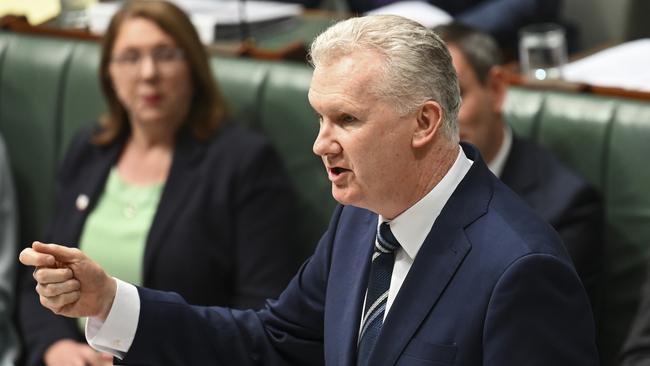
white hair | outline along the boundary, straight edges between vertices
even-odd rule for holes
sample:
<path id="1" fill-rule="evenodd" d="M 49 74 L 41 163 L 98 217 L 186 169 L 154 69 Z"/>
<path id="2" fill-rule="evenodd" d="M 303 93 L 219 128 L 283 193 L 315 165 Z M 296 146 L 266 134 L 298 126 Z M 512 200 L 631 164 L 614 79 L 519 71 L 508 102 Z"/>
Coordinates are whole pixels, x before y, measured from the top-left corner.
<path id="1" fill-rule="evenodd" d="M 344 20 L 333 25 L 315 39 L 310 48 L 310 61 L 315 68 L 335 62 L 341 57 L 361 51 L 377 52 L 382 58 L 381 73 L 371 87 L 372 92 L 392 103 L 399 114 L 406 115 L 415 111 L 422 106 L 425 101 L 432 100 L 436 101 L 441 105 L 443 112 L 443 120 L 442 129 L 450 140 L 458 142 L 458 126 L 457 119 L 460 102 L 460 93 L 456 73 L 449 53 L 443 41 L 431 30 L 415 22 L 402 17 L 389 15 L 374 15 Z"/>

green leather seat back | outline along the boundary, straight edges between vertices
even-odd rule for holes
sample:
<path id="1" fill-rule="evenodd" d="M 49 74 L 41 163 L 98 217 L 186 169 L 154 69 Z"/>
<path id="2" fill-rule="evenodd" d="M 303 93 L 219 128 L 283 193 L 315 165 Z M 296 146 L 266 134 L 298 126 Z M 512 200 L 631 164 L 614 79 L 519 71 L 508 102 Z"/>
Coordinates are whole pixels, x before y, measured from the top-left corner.
<path id="1" fill-rule="evenodd" d="M 2 62 L 6 48 L 7 44 L 8 43 L 11 36 L 9 34 L 5 33 L 0 33 L 0 63 Z"/>
<path id="2" fill-rule="evenodd" d="M 321 235 L 325 230 L 333 209 L 336 203 L 331 195 L 331 186 L 320 158 L 312 152 L 313 143 L 318 133 L 319 125 L 318 118 L 310 106 L 307 95 L 312 73 L 312 69 L 308 65 L 275 63 L 272 68 L 265 86 L 261 101 L 261 129 L 272 141 L 282 157 L 301 199 L 300 211 L 302 216 L 299 228 L 302 232 L 304 254 L 311 253 Z"/>
<path id="3" fill-rule="evenodd" d="M 0 74 L 0 128 L 5 138 L 12 163 L 14 178 L 18 191 L 18 196 L 20 211 L 21 232 L 20 240 L 24 246 L 43 236 L 43 226 L 51 212 L 54 187 L 54 179 L 58 153 L 60 147 L 58 142 L 60 121 L 61 97 L 70 56 L 73 49 L 73 42 L 53 42 L 49 39 L 25 36 L 20 37 L 2 34 L 8 40 Z"/>
<path id="4" fill-rule="evenodd" d="M 233 114 L 239 121 L 253 128 L 259 126 L 260 116 L 260 110 L 259 105 L 262 91 L 269 72 L 269 63 L 253 60 L 218 57 L 211 58 L 211 65 L 218 84 L 221 91 L 226 99 Z"/>
<path id="5" fill-rule="evenodd" d="M 503 113 L 506 120 L 517 134 L 527 137 L 534 138 L 536 134 L 538 116 L 541 112 L 544 101 L 544 97 L 542 93 L 531 93 L 519 88 L 512 88 L 508 91 L 503 107 Z"/>
<path id="6" fill-rule="evenodd" d="M 591 96 L 573 95 L 569 97 L 563 93 L 547 93 L 543 110 L 539 117 L 537 140 L 551 150 L 564 162 L 591 184 L 598 188 L 603 188 L 605 156 L 607 151 L 609 126 L 614 116 L 617 101 L 610 99 Z"/>
<path id="7" fill-rule="evenodd" d="M 106 107 L 100 87 L 98 70 L 99 66 L 100 47 L 97 43 L 89 42 L 77 42 L 71 55 L 69 68 L 63 88 L 61 118 L 62 123 L 61 130 L 61 146 L 59 159 L 63 158 L 70 141 L 82 126 L 96 123 Z"/>

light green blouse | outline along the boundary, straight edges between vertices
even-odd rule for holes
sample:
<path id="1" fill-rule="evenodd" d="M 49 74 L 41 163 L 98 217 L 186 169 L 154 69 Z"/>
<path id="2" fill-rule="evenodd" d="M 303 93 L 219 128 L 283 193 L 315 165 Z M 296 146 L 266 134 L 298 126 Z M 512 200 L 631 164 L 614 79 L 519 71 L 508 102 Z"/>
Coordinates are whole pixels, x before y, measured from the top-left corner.
<path id="1" fill-rule="evenodd" d="M 112 168 L 109 175 L 104 191 L 92 212 L 88 216 L 79 243 L 80 249 L 87 255 L 98 263 L 110 275 L 136 285 L 142 285 L 143 259 L 146 241 L 158 204 L 164 184 L 160 183 L 146 186 L 139 186 L 128 183 L 121 179 L 116 168 Z"/>
<path id="2" fill-rule="evenodd" d="M 143 259 L 147 237 L 165 184 L 161 183 L 145 186 L 139 186 L 127 183 L 120 176 L 115 166 L 110 172 L 103 192 L 93 211 L 87 217 L 79 243 L 79 248 L 87 255 L 95 261 L 110 275 L 136 285 L 142 285 Z M 83 333 L 85 318 L 79 318 L 79 326 Z"/>

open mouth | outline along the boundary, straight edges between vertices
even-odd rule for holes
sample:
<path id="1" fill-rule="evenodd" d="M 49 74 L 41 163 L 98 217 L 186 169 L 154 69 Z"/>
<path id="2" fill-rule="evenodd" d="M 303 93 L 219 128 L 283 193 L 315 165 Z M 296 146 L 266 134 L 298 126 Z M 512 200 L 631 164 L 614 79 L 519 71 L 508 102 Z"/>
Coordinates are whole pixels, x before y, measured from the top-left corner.
<path id="1" fill-rule="evenodd" d="M 333 167 L 335 168 L 330 168 L 330 172 L 331 171 L 333 175 L 338 175 L 342 173 L 345 169 L 337 167 Z"/>
<path id="2" fill-rule="evenodd" d="M 333 167 L 328 169 L 328 174 L 329 172 L 330 179 L 335 179 L 347 172 L 350 172 L 350 170 L 348 169 L 337 167 Z"/>

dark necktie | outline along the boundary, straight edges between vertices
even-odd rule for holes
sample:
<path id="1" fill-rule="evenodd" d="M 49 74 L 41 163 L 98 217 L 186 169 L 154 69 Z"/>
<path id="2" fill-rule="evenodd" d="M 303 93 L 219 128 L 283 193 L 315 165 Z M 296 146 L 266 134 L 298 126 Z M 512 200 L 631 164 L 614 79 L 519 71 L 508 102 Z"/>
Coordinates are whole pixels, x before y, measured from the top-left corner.
<path id="1" fill-rule="evenodd" d="M 377 239 L 372 258 L 364 311 L 364 316 L 361 322 L 362 326 L 359 338 L 357 360 L 357 366 L 364 366 L 368 365 L 369 357 L 374 347 L 381 330 L 386 307 L 388 294 L 394 261 L 394 251 L 399 247 L 399 243 L 395 238 L 390 230 L 388 223 L 384 222 L 380 226 L 377 235 Z"/>

